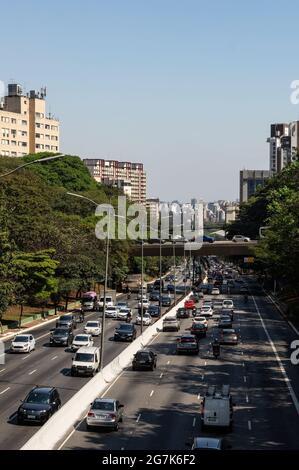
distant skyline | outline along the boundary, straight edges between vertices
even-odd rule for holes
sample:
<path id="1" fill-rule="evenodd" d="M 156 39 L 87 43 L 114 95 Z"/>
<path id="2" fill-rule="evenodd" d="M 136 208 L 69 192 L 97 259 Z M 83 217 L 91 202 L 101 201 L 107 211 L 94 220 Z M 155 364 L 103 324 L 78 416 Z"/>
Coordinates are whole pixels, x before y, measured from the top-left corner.
<path id="1" fill-rule="evenodd" d="M 299 69 L 295 54 L 298 37 L 299 2 L 290 0 L 286 6 L 275 0 L 255 0 L 247 3 L 234 0 L 208 2 L 199 0 L 153 0 L 149 2 L 137 0 L 82 1 L 41 3 L 35 0 L 24 2 L 16 0 L 13 9 L 8 1 L 1 4 L 1 66 L 0 78 L 6 85 L 13 79 L 28 91 L 47 85 L 49 110 L 61 120 L 61 150 L 84 158 L 105 158 L 143 162 L 147 173 L 147 195 L 165 200 L 189 201 L 193 197 L 209 201 L 221 199 L 235 200 L 239 195 L 239 170 L 244 169 L 269 169 L 267 139 L 271 122 L 287 122 L 299 119 L 299 106 L 290 103 L 291 82 L 299 78 Z"/>

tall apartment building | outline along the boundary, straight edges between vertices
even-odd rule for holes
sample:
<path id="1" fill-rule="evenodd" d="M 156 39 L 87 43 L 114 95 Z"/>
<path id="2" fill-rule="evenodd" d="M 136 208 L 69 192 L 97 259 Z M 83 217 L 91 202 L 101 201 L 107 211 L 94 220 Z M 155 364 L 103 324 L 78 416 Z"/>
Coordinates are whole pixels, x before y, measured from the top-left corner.
<path id="1" fill-rule="evenodd" d="M 267 170 L 240 170 L 240 203 L 246 202 L 256 191 L 259 187 L 264 186 L 267 179 L 271 177 L 272 172 Z"/>
<path id="2" fill-rule="evenodd" d="M 149 198 L 147 199 L 146 200 L 146 207 L 151 220 L 155 220 L 158 221 L 160 216 L 160 202 L 159 198 Z"/>
<path id="3" fill-rule="evenodd" d="M 266 140 L 269 144 L 269 168 L 271 172 L 275 173 L 279 172 L 288 164 L 297 158 L 297 149 L 299 149 L 299 121 L 295 121 L 290 123 L 279 123 L 271 124 L 270 129 L 270 137 Z"/>
<path id="4" fill-rule="evenodd" d="M 43 88 L 40 93 L 32 90 L 26 95 L 23 94 L 21 86 L 17 84 L 8 84 L 8 92 L 4 99 L 0 104 L 0 156 L 20 157 L 32 153 L 37 153 L 42 151 L 59 152 L 59 121 L 46 114 L 46 104 L 45 100 L 46 92 Z"/>
<path id="5" fill-rule="evenodd" d="M 84 159 L 83 161 L 96 181 L 101 183 L 120 188 L 132 201 L 140 203 L 146 203 L 146 174 L 142 163 L 122 162 L 114 160 L 98 159 Z"/>

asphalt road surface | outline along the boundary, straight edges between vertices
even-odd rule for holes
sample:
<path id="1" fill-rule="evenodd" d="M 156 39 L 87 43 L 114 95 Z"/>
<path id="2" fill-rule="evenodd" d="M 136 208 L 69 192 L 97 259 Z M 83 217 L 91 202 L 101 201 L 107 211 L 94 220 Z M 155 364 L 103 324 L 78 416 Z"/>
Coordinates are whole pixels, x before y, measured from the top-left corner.
<path id="1" fill-rule="evenodd" d="M 292 365 L 290 361 L 290 343 L 297 338 L 296 334 L 283 319 L 268 297 L 264 296 L 250 296 L 248 302 L 244 303 L 244 297 L 236 294 L 233 298 L 235 305 L 234 327 L 239 331 L 241 339 L 237 346 L 221 346 L 221 356 L 217 361 L 212 357 L 210 344 L 218 329 L 214 318 L 209 321 L 208 337 L 200 340 L 200 351 L 198 356 L 184 355 L 176 355 L 176 338 L 180 333 L 159 333 L 150 346 L 159 354 L 156 371 L 133 371 L 129 368 L 123 372 L 102 396 L 119 399 L 124 405 L 124 420 L 118 432 L 107 430 L 86 431 L 85 419 L 79 425 L 59 446 L 64 449 L 147 450 L 184 450 L 196 435 L 226 436 L 233 449 L 258 450 L 282 450 L 299 449 L 299 408 L 298 404 L 299 392 L 299 366 Z M 200 402 L 209 384 L 221 386 L 229 383 L 235 404 L 233 429 L 231 433 L 213 432 L 201 432 L 200 421 Z M 181 333 L 191 325 L 191 319 L 186 319 L 181 322 Z M 224 298 L 229 296 L 218 296 Z"/>
<path id="2" fill-rule="evenodd" d="M 21 400 L 25 398 L 29 391 L 36 385 L 53 386 L 57 387 L 63 404 L 68 400 L 91 379 L 87 377 L 70 377 L 71 358 L 75 355 L 64 347 L 50 347 L 49 342 L 50 330 L 56 325 L 52 323 L 48 325 L 44 325 L 32 332 L 36 340 L 36 350 L 28 354 L 9 354 L 8 349 L 11 341 L 6 341 L 7 351 L 4 365 L 0 365 L 0 449 L 19 449 L 39 429 L 39 425 L 18 425 L 16 421 L 16 412 Z M 104 358 L 104 365 L 110 362 L 129 344 L 122 342 L 113 342 L 113 332 L 119 322 L 106 317 L 105 351 Z M 133 322 L 137 311 L 137 304 L 136 295 L 134 293 L 128 303 L 133 309 Z M 99 312 L 85 314 L 85 321 L 98 318 Z M 79 324 L 74 334 L 78 334 L 83 331 L 84 324 Z M 94 337 L 95 346 L 100 346 L 100 337 Z M 117 301 L 126 300 L 126 295 L 117 297 Z M 136 326 L 139 335 L 140 326 Z M 163 307 L 162 313 L 167 310 Z"/>

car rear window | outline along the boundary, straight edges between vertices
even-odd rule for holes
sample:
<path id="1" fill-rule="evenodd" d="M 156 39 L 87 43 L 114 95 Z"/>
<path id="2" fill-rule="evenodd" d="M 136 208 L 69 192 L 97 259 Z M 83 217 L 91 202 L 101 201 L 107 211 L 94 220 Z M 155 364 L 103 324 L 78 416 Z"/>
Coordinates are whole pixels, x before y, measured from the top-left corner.
<path id="1" fill-rule="evenodd" d="M 109 411 L 114 411 L 114 403 L 112 402 L 100 402 L 95 401 L 92 406 L 92 409 L 98 410 Z"/>

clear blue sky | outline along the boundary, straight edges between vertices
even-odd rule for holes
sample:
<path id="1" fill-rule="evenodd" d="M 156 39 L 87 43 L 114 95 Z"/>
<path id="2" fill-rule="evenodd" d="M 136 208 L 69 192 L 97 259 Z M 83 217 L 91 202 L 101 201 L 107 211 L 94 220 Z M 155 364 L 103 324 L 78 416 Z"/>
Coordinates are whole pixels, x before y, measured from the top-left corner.
<path id="1" fill-rule="evenodd" d="M 60 118 L 62 127 L 62 150 L 85 157 L 103 157 L 144 162 L 148 177 L 148 195 L 167 200 L 176 199 L 187 201 L 191 197 L 202 197 L 208 200 L 238 197 L 239 169 L 268 168 L 268 149 L 265 142 L 271 122 L 290 121 L 299 118 L 299 106 L 289 104 L 290 82 L 299 78 L 298 51 L 298 31 L 299 1 L 290 0 L 287 4 L 274 0 L 257 0 L 249 2 L 234 0 L 218 0 L 211 2 L 196 0 L 147 0 L 23 1 L 18 0 L 13 2 L 1 2 L 1 64 L 0 79 L 7 83 L 12 78 L 25 86 L 27 91 L 47 84 L 50 110 Z"/>

